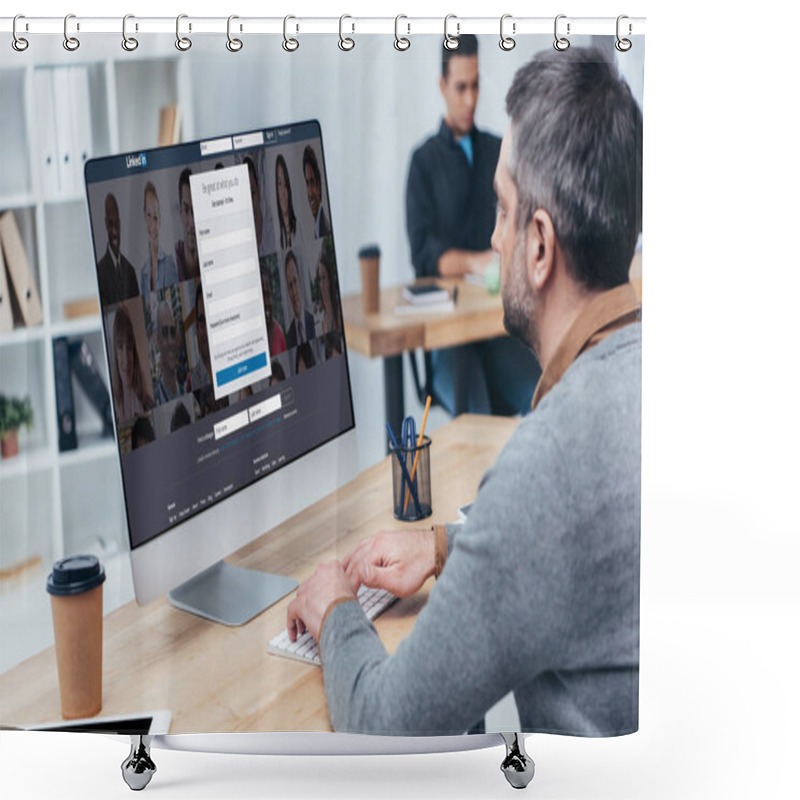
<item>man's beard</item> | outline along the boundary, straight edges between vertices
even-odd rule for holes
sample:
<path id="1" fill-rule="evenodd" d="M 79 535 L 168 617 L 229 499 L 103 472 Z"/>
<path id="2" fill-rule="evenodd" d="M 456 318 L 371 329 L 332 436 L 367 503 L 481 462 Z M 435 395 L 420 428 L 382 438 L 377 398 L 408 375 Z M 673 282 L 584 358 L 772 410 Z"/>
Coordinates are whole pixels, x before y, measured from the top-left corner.
<path id="1" fill-rule="evenodd" d="M 527 281 L 525 265 L 526 247 L 525 237 L 521 234 L 515 247 L 513 261 L 508 270 L 508 280 L 506 286 L 501 287 L 504 313 L 503 323 L 508 334 L 538 354 L 537 313 L 537 304 L 534 294 Z"/>

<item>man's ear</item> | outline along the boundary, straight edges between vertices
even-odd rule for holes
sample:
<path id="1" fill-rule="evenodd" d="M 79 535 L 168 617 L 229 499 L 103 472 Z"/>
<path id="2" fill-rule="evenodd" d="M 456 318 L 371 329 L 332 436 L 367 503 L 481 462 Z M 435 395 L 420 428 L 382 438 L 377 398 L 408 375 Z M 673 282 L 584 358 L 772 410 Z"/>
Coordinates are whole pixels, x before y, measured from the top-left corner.
<path id="1" fill-rule="evenodd" d="M 556 239 L 554 227 L 549 213 L 542 208 L 538 208 L 534 212 L 526 230 L 526 267 L 529 284 L 535 291 L 541 291 L 551 279 L 554 273 L 556 249 Z"/>

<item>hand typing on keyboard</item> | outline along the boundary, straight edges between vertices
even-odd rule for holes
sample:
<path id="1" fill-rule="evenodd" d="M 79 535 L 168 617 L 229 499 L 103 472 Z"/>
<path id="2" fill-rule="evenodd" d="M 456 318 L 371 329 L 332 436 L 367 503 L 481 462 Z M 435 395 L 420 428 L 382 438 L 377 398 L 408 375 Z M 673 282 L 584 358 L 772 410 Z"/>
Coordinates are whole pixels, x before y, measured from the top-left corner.
<path id="1" fill-rule="evenodd" d="M 357 599 L 356 592 L 352 587 L 339 561 L 334 561 L 318 567 L 313 576 L 299 585 L 296 595 L 287 608 L 287 629 L 290 640 L 295 641 L 298 636 L 308 631 L 318 641 L 324 614 L 332 602 L 340 598 Z"/>
<path id="2" fill-rule="evenodd" d="M 432 531 L 402 531 L 384 531 L 358 545 L 342 562 L 336 561 L 318 567 L 313 576 L 301 583 L 287 610 L 287 628 L 269 642 L 268 651 L 310 663 L 320 664 L 318 644 L 324 615 L 333 602 L 341 598 L 358 601 L 369 619 L 374 619 L 398 598 L 413 595 L 435 571 L 435 540 Z"/>
<path id="3" fill-rule="evenodd" d="M 398 597 L 407 597 L 417 592 L 434 572 L 435 562 L 435 540 L 431 530 L 400 530 L 381 532 L 360 544 L 341 562 L 351 587 L 362 585 L 386 590 Z"/>
<path id="4" fill-rule="evenodd" d="M 268 645 L 268 652 L 306 663 L 321 665 L 318 642 L 314 639 L 308 630 L 291 641 L 287 630 L 283 629 L 279 634 L 271 639 Z M 373 620 L 397 600 L 395 596 L 383 590 L 369 588 L 362 586 L 358 592 L 358 601 L 368 619 Z"/>

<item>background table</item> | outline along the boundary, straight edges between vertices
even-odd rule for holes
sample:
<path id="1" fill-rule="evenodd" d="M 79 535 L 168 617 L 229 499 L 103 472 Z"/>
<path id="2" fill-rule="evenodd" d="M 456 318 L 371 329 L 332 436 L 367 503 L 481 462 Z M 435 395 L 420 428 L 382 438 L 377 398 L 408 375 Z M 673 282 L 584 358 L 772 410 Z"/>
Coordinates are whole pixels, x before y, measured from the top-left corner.
<path id="1" fill-rule="evenodd" d="M 489 294 L 485 288 L 454 279 L 430 279 L 418 281 L 419 284 L 436 282 L 452 292 L 457 286 L 458 292 L 454 310 L 450 312 L 422 312 L 418 314 L 395 314 L 395 305 L 402 302 L 402 286 L 383 288 L 380 293 L 380 307 L 378 313 L 364 314 L 361 294 L 349 295 L 342 298 L 343 314 L 348 349 L 369 358 L 382 357 L 384 367 L 385 417 L 395 431 L 399 432 L 404 414 L 404 387 L 402 357 L 404 352 L 420 348 L 427 351 L 464 344 L 505 335 L 501 294 Z M 469 379 L 457 371 L 456 383 Z"/>

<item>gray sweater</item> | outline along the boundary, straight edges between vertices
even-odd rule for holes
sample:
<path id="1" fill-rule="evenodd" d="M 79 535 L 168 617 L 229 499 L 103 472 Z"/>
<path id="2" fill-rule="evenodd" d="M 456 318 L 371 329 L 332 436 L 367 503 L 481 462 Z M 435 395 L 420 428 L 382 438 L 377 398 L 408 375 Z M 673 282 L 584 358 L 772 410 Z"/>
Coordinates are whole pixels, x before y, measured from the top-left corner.
<path id="1" fill-rule="evenodd" d="M 578 357 L 532 413 L 522 420 L 497 460 L 485 475 L 465 526 L 455 535 L 448 529 L 449 553 L 445 567 L 413 629 L 391 657 L 356 602 L 340 603 L 329 615 L 321 635 L 325 690 L 333 727 L 338 731 L 412 735 L 464 733 L 510 690 L 514 692 L 523 731 L 592 736 L 622 735 L 638 729 L 639 591 L 641 444 L 641 323 L 624 326 Z"/>

